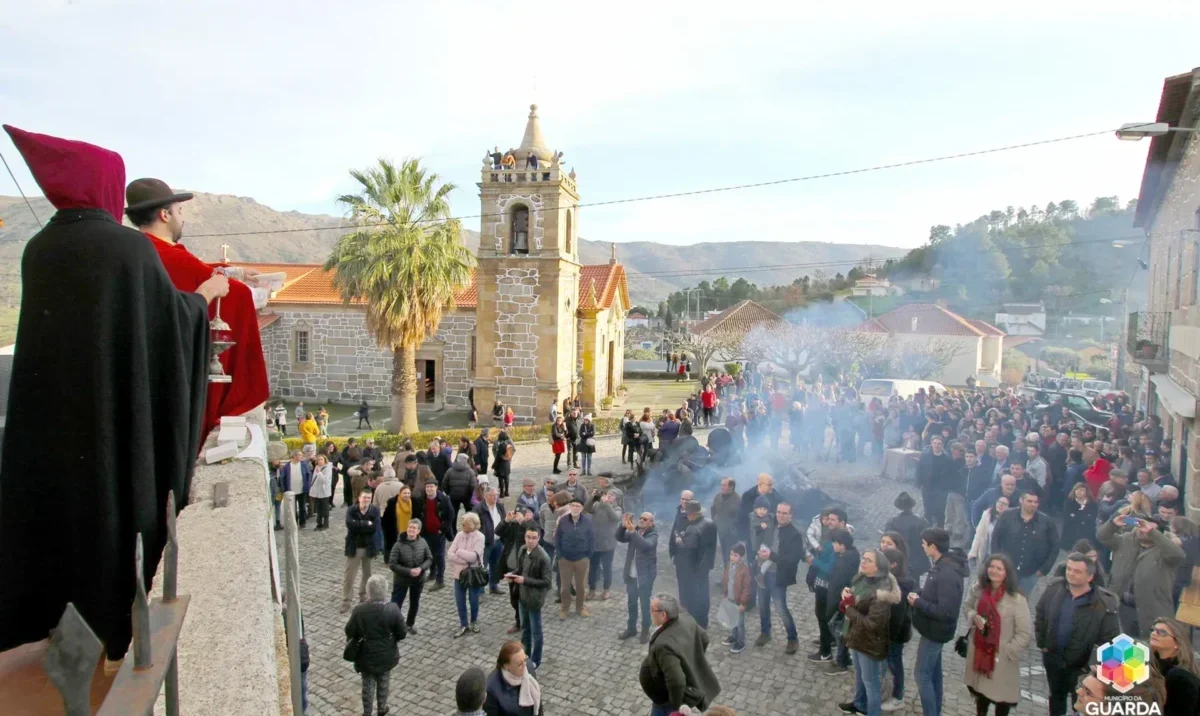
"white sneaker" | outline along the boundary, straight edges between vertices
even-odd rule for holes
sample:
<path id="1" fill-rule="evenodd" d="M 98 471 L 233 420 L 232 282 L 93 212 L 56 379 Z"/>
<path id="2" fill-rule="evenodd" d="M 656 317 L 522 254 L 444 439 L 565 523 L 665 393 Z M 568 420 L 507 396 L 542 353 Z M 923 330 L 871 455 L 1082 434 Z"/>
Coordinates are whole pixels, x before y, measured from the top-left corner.
<path id="1" fill-rule="evenodd" d="M 881 705 L 881 710 L 890 712 L 898 710 L 903 707 L 903 702 L 900 700 L 893 697 L 885 701 Z"/>

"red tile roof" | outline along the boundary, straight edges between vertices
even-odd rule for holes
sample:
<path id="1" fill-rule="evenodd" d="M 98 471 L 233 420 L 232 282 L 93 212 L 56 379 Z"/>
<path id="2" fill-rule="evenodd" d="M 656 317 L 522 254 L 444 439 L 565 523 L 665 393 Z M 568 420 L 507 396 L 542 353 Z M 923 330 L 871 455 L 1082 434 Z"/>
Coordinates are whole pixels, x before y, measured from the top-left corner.
<path id="1" fill-rule="evenodd" d="M 627 278 L 624 268 L 621 264 L 602 264 L 581 266 L 579 287 L 578 306 L 582 310 L 610 309 L 619 291 L 626 307 L 631 305 L 628 293 Z M 592 288 L 595 292 L 595 298 L 593 303 Z"/>
<path id="2" fill-rule="evenodd" d="M 258 326 L 260 331 L 269 326 L 278 320 L 279 316 L 273 313 L 260 313 L 258 316 Z"/>
<path id="3" fill-rule="evenodd" d="M 862 330 L 874 332 L 899 333 L 912 333 L 924 335 L 990 336 L 1004 336 L 1003 332 L 986 322 L 964 318 L 938 305 L 913 303 L 906 304 L 861 325 Z M 913 318 L 917 319 L 914 330 Z"/>
<path id="4" fill-rule="evenodd" d="M 321 265 L 309 264 L 267 264 L 237 263 L 238 266 L 252 267 L 264 273 L 283 272 L 288 275 L 285 284 L 270 300 L 271 304 L 340 305 L 344 302 L 333 284 L 331 276 L 323 270 Z M 581 266 L 578 302 L 578 308 L 594 310 L 611 308 L 619 294 L 626 308 L 631 305 L 628 292 L 627 277 L 623 266 L 619 264 Z M 478 288 L 476 278 L 473 273 L 470 284 L 455 295 L 456 306 L 462 308 L 476 308 L 478 301 Z M 593 287 L 595 291 L 595 302 L 590 298 Z M 352 301 L 356 305 L 362 302 Z"/>
<path id="5" fill-rule="evenodd" d="M 710 317 L 693 326 L 691 330 L 693 334 L 702 335 L 712 332 L 731 333 L 743 335 L 756 325 L 765 322 L 781 322 L 783 318 L 755 302 L 748 300 L 744 300 L 717 314 Z"/>

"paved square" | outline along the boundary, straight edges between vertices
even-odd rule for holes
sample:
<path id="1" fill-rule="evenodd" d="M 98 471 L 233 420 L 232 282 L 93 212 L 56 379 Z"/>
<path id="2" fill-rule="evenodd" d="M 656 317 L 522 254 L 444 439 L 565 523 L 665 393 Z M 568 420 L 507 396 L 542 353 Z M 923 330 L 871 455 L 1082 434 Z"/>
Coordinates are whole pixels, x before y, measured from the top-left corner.
<path id="1" fill-rule="evenodd" d="M 634 639 L 620 643 L 615 637 L 625 626 L 625 598 L 619 575 L 626 547 L 619 545 L 614 561 L 614 599 L 589 603 L 591 618 L 560 621 L 550 596 L 544 614 L 544 662 L 539 674 L 547 714 L 638 715 L 649 713 L 649 703 L 638 686 L 637 671 L 646 648 Z M 735 656 L 719 643 L 726 634 L 713 618 L 709 658 L 723 685 L 718 701 L 748 716 L 792 716 L 803 713 L 838 713 L 836 704 L 852 698 L 853 675 L 829 676 L 804 658 L 817 634 L 812 597 L 801 581 L 789 590 L 789 603 L 800 631 L 801 653 L 785 656 L 782 626 L 775 614 L 774 639 L 761 649 L 752 645 Z M 454 713 L 453 683 L 462 670 L 475 664 L 489 673 L 514 617 L 507 596 L 482 596 L 479 633 L 453 639 L 458 624 L 452 589 L 424 593 L 416 625 L 420 633 L 400 643 L 401 661 L 391 676 L 391 713 L 407 716 L 443 716 Z M 340 613 L 344 531 L 340 504 L 333 509 L 330 531 L 314 532 L 311 525 L 299 535 L 304 614 L 311 657 L 309 684 L 310 716 L 328 716 L 361 713 L 360 680 L 350 664 L 341 660 L 346 616 Z M 891 502 L 904 485 L 881 479 L 875 466 L 863 461 L 853 465 L 814 464 L 818 487 L 847 504 L 858 543 L 876 545 L 880 529 L 895 511 Z M 945 656 L 945 715 L 974 715 L 974 705 L 962 681 L 963 662 L 947 644 Z M 1031 646 L 1022 669 L 1025 694 L 1015 714 L 1045 714 L 1045 683 L 1036 649 Z M 518 447 L 512 478 L 515 487 L 525 475 L 541 480 L 549 474 L 552 457 L 547 444 L 527 443 Z M 905 650 L 905 702 L 898 714 L 921 713 L 912 675 L 916 635 Z M 599 439 L 594 470 L 619 470 L 619 440 Z M 676 591 L 675 581 L 663 540 L 655 591 Z M 747 618 L 748 641 L 758 637 L 757 611 Z M 375 571 L 391 575 L 380 559 L 375 560 Z M 712 583 L 720 579 L 720 570 L 713 570 Z M 890 679 L 885 676 L 885 693 L 890 693 Z"/>

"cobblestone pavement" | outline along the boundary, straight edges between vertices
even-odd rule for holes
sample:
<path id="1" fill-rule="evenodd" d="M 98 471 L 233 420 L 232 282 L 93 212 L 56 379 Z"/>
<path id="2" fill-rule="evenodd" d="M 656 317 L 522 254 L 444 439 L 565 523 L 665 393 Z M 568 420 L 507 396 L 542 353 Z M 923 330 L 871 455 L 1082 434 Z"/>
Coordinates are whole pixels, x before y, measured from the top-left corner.
<path id="1" fill-rule="evenodd" d="M 589 603 L 591 618 L 560 621 L 551 596 L 544 611 L 545 654 L 539 675 L 548 714 L 625 715 L 649 713 L 649 703 L 638 684 L 637 671 L 646 648 L 635 639 L 619 642 L 615 636 L 625 627 L 625 598 L 619 575 L 625 547 L 619 544 L 614 561 L 614 599 Z M 801 713 L 839 713 L 835 704 L 851 700 L 853 675 L 830 676 L 804 658 L 817 634 L 812 597 L 801 580 L 789 590 L 789 603 L 800 631 L 801 653 L 786 657 L 782 625 L 774 613 L 773 640 L 760 649 L 751 644 L 737 656 L 719 644 L 726 634 L 713 618 L 709 659 L 723 686 L 718 701 L 748 716 L 794 716 Z M 400 642 L 401 664 L 391 673 L 391 713 L 407 716 L 443 716 L 454 712 L 453 682 L 464 669 L 475 664 L 490 672 L 513 618 L 507 595 L 481 597 L 480 633 L 453 639 L 458 626 L 452 588 L 424 593 L 416 625 L 420 633 Z M 299 537 L 305 627 L 311 655 L 308 715 L 321 716 L 361 713 L 360 678 L 342 658 L 346 615 L 340 613 L 344 531 L 341 527 L 342 506 L 334 507 L 330 531 L 314 532 L 311 524 Z M 846 504 L 860 544 L 876 544 L 880 528 L 895 511 L 891 504 L 902 485 L 880 478 L 875 467 L 864 462 L 853 465 L 812 464 L 817 486 Z M 945 715 L 974 714 L 974 705 L 961 679 L 963 663 L 948 643 L 944 655 Z M 1032 646 L 1022 665 L 1024 695 L 1014 714 L 1045 714 L 1045 684 L 1036 650 Z M 520 444 L 515 460 L 512 485 L 518 486 L 525 475 L 541 479 L 549 473 L 552 458 L 547 445 Z M 916 635 L 905 651 L 905 701 L 898 714 L 920 714 L 920 705 L 912 676 Z M 620 470 L 618 440 L 599 439 L 593 470 Z M 663 540 L 655 591 L 676 591 Z M 758 637 L 758 614 L 747 616 L 748 642 Z M 377 558 L 374 573 L 391 574 Z M 713 584 L 720 579 L 720 570 L 713 570 Z M 890 678 L 885 677 L 885 693 L 890 693 Z"/>

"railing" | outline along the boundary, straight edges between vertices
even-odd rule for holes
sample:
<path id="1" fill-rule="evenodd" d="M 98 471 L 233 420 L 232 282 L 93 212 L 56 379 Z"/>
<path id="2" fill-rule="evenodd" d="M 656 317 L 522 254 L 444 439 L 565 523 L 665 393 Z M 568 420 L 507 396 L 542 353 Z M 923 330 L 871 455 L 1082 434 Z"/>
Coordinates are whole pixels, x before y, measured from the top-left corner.
<path id="1" fill-rule="evenodd" d="M 135 550 L 136 592 L 132 607 L 132 659 L 125 659 L 106 692 L 99 695 L 98 716 L 123 716 L 152 713 L 158 694 L 165 688 L 165 711 L 168 716 L 179 716 L 179 699 L 177 646 L 189 603 L 189 595 L 177 595 L 178 551 L 174 494 L 170 492 L 167 503 L 167 541 L 163 556 L 163 595 L 161 599 L 148 600 L 144 577 L 144 548 L 141 534 L 137 535 Z M 47 704 L 46 694 L 31 693 L 45 678 L 57 690 L 65 716 L 92 716 L 93 679 L 104 651 L 102 643 L 72 603 L 68 603 L 58 624 L 48 640 L 6 652 L 0 666 L 0 680 L 23 690 L 19 693 L 0 693 L 10 705 L 34 702 L 39 710 Z M 41 654 L 40 664 L 34 661 Z"/>
<path id="2" fill-rule="evenodd" d="M 483 169 L 483 181 L 487 183 L 501 183 L 516 184 L 540 182 L 556 182 L 561 180 L 570 190 L 575 191 L 576 187 L 575 181 L 569 174 L 562 172 L 563 166 L 550 163 L 539 163 L 538 169 L 524 168 L 524 160 L 518 160 L 518 167 L 510 168 L 493 168 L 490 163 Z"/>
<path id="3" fill-rule="evenodd" d="M 285 492 L 282 508 L 285 544 L 284 582 L 286 591 L 285 626 L 287 638 L 290 678 L 290 692 L 293 714 L 303 714 L 303 688 L 301 670 L 300 641 L 303 637 L 302 628 L 302 605 L 299 586 L 298 531 L 296 515 L 296 492 Z"/>
<path id="4" fill-rule="evenodd" d="M 1127 348 L 1132 359 L 1139 364 L 1167 363 L 1169 355 L 1169 339 L 1171 316 L 1170 312 L 1157 312 L 1137 311 L 1129 314 L 1127 328 Z"/>

